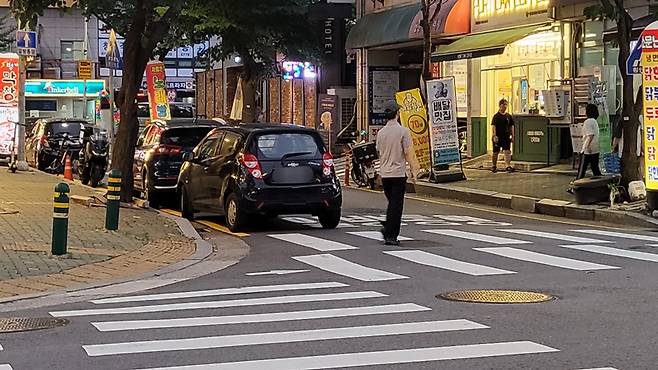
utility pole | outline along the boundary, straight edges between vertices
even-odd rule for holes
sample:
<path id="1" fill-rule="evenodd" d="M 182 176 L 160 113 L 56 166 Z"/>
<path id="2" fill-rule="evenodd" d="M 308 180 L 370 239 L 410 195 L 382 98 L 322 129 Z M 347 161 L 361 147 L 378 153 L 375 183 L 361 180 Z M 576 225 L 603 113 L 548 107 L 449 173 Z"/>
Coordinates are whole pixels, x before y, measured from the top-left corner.
<path id="1" fill-rule="evenodd" d="M 88 57 L 88 17 L 85 16 L 84 27 L 84 40 L 83 38 L 84 59 L 86 62 L 89 58 Z M 88 111 L 87 86 L 87 82 L 86 77 L 83 81 L 83 118 L 86 122 L 87 119 Z"/>
<path id="2" fill-rule="evenodd" d="M 29 167 L 26 160 L 25 151 L 25 87 L 27 75 L 26 71 L 27 63 L 26 56 L 20 55 L 19 58 L 19 82 L 18 87 L 19 93 L 18 97 L 19 123 L 16 127 L 18 140 L 17 167 L 18 171 L 29 171 Z"/>

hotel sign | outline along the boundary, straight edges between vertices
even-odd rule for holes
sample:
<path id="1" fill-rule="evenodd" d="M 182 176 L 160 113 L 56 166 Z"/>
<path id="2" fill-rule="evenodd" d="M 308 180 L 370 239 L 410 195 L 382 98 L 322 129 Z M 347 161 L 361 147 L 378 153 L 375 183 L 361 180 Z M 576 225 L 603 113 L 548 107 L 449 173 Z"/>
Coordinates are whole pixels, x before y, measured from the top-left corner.
<path id="1" fill-rule="evenodd" d="M 473 32 L 486 30 L 497 29 L 514 26 L 531 24 L 537 22 L 549 20 L 551 0 L 472 0 L 472 9 L 473 13 L 472 22 L 472 28 Z"/>

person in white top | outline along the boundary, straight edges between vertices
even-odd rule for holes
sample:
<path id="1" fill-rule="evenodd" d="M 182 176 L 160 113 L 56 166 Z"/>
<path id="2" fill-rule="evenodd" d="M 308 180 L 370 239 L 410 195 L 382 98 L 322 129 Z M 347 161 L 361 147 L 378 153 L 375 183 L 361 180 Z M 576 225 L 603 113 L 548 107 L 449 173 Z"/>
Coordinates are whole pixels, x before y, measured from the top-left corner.
<path id="1" fill-rule="evenodd" d="M 412 143 L 410 131 L 399 123 L 399 105 L 394 101 L 390 101 L 385 104 L 385 117 L 389 122 L 377 133 L 376 146 L 380 161 L 380 174 L 385 195 L 388 201 L 386 221 L 382 223 L 384 227 L 381 231 L 386 245 L 399 245 L 398 239 L 402 217 L 407 179 L 415 183 L 418 170 L 418 166 Z M 410 167 L 410 173 L 407 172 L 407 163 Z"/>
<path id="2" fill-rule="evenodd" d="M 599 127 L 597 121 L 599 114 L 597 106 L 593 104 L 587 104 L 586 111 L 587 118 L 583 125 L 583 145 L 580 152 L 581 154 L 581 162 L 578 173 L 577 180 L 585 177 L 588 167 L 591 167 L 594 176 L 600 176 L 601 174 L 599 167 L 600 146 L 599 139 Z"/>

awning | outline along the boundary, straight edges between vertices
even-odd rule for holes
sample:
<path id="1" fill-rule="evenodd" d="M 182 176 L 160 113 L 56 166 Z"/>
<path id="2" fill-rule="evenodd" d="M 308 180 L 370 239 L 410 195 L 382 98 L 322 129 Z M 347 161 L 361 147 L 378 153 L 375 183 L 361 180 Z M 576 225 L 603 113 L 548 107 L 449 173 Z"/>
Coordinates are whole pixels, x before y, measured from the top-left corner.
<path id="1" fill-rule="evenodd" d="M 437 51 L 432 54 L 432 61 L 437 62 L 464 59 L 476 58 L 486 56 L 502 54 L 506 46 L 525 37 L 534 32 L 544 25 L 534 25 L 485 33 L 468 35 L 448 45 L 442 45 L 437 48 Z"/>
<path id="2" fill-rule="evenodd" d="M 349 32 L 346 42 L 346 50 L 396 44 L 411 41 L 422 40 L 422 29 L 419 22 L 422 18 L 420 3 L 416 3 L 369 14 L 359 19 Z M 470 0 L 443 0 L 441 9 L 432 25 L 432 36 L 449 35 L 456 35 L 470 33 Z M 430 8 L 431 13 L 435 8 Z"/>
<path id="3" fill-rule="evenodd" d="M 632 24 L 631 37 L 632 41 L 638 39 L 643 30 L 650 24 L 657 20 L 658 20 L 658 16 L 654 15 L 648 15 L 634 20 Z M 616 35 L 618 31 L 616 27 L 613 27 L 608 29 L 603 32 L 603 36 L 604 42 L 611 42 L 616 40 Z"/>

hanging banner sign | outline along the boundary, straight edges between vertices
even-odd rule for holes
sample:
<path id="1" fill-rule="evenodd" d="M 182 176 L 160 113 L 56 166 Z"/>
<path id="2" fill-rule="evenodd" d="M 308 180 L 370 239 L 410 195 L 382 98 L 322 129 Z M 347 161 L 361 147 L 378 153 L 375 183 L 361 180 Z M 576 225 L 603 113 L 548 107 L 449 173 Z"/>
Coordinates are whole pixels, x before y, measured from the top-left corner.
<path id="1" fill-rule="evenodd" d="M 457 117 L 457 110 L 455 84 L 454 78 L 427 81 L 428 106 L 430 115 L 431 128 L 430 133 L 434 166 L 448 164 L 460 163 L 460 156 Z"/>
<path id="2" fill-rule="evenodd" d="M 645 167 L 645 176 L 646 188 L 649 190 L 658 190 L 658 161 L 657 154 L 658 142 L 656 139 L 656 131 L 658 127 L 658 22 L 654 22 L 644 30 L 641 37 L 642 47 L 641 61 L 643 80 L 643 87 L 644 91 L 643 96 L 644 137 Z"/>
<path id="3" fill-rule="evenodd" d="M 16 144 L 15 137 L 16 124 L 19 120 L 18 97 L 19 55 L 12 53 L 4 53 L 0 55 L 0 151 L 0 155 L 10 155 Z"/>
<path id="4" fill-rule="evenodd" d="M 429 170 L 431 165 L 430 154 L 430 145 L 429 130 L 426 110 L 421 96 L 420 89 L 414 89 L 399 92 L 395 95 L 397 103 L 400 105 L 400 119 L 403 126 L 408 128 L 411 132 L 413 145 L 416 157 L 421 169 Z"/>
<path id="5" fill-rule="evenodd" d="M 159 61 L 152 61 L 147 64 L 146 71 L 146 78 L 151 120 L 170 120 L 171 118 L 170 108 L 166 86 L 166 76 L 164 63 Z"/>

